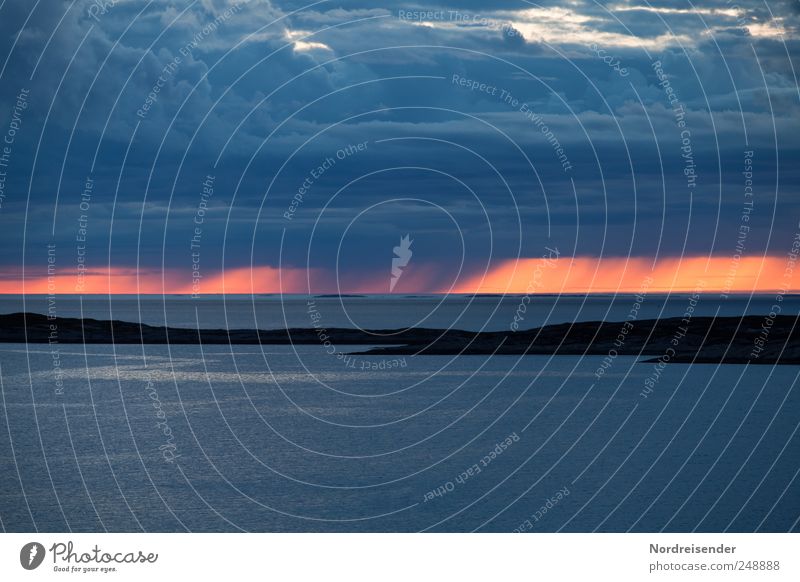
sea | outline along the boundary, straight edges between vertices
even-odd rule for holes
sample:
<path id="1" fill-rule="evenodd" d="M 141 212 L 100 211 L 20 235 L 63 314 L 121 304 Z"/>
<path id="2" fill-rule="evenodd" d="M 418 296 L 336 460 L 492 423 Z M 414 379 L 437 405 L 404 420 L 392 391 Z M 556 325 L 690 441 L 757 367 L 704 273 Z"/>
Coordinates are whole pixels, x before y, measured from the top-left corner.
<path id="1" fill-rule="evenodd" d="M 241 532 L 783 532 L 800 530 L 800 398 L 797 366 L 689 364 L 657 365 L 629 356 L 444 356 L 388 357 L 352 355 L 370 346 L 336 346 L 325 331 L 337 327 L 360 328 L 382 334 L 412 327 L 507 331 L 575 321 L 632 321 L 662 317 L 752 315 L 768 318 L 776 302 L 775 295 L 637 295 L 485 296 L 458 295 L 236 296 L 0 296 L 0 313 L 31 312 L 56 315 L 53 344 L 0 344 L 0 528 L 16 532 Z M 58 344 L 58 317 L 110 319 L 189 328 L 240 329 L 316 328 L 320 345 L 283 346 Z M 780 302 L 781 314 L 798 314 L 800 296 L 784 296 Z"/>

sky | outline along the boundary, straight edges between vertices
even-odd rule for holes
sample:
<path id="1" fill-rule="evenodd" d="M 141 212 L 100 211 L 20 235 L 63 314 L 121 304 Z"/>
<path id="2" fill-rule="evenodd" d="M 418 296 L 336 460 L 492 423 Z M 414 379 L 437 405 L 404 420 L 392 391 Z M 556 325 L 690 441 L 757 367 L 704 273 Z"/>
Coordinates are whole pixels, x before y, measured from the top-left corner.
<path id="1" fill-rule="evenodd" d="M 372 1 L 4 0 L 0 10 L 0 293 L 271 293 L 588 292 L 637 291 L 649 277 L 652 290 L 738 292 L 800 290 L 800 272 L 793 276 L 800 217 L 800 91 L 797 80 L 800 3 L 793 1 L 649 1 L 493 2 L 448 1 L 426 4 Z"/>

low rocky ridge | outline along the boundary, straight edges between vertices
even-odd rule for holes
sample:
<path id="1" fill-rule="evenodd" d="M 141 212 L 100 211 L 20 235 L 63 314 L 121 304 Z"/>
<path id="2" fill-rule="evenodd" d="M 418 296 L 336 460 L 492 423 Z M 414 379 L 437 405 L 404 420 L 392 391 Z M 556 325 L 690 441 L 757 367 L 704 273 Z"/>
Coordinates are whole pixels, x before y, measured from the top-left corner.
<path id="1" fill-rule="evenodd" d="M 0 343 L 49 343 L 54 339 L 61 344 L 100 343 L 129 344 L 206 344 L 321 345 L 325 338 L 335 345 L 360 345 L 377 346 L 358 354 L 379 356 L 412 355 L 610 355 L 652 356 L 675 363 L 800 364 L 800 329 L 797 316 L 778 316 L 770 320 L 763 316 L 727 317 L 693 317 L 687 327 L 681 317 L 630 322 L 582 322 L 546 326 L 532 330 L 477 332 L 420 328 L 401 330 L 362 330 L 342 328 L 325 329 L 252 330 L 196 329 L 152 326 L 122 321 L 68 318 L 48 319 L 45 315 L 16 313 L 0 316 Z"/>

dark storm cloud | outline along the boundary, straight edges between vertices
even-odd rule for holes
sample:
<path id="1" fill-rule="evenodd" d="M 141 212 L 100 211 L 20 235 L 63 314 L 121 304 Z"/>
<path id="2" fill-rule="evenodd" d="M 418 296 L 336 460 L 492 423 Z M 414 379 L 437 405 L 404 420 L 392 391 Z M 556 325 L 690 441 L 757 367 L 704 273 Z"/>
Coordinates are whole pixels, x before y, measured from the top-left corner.
<path id="1" fill-rule="evenodd" d="M 1 213 L 5 267 L 20 265 L 24 230 L 27 263 L 38 265 L 44 243 L 54 240 L 71 256 L 81 215 L 87 215 L 92 263 L 184 267 L 204 179 L 215 175 L 215 192 L 203 225 L 204 261 L 211 265 L 278 264 L 281 235 L 286 228 L 282 261 L 330 268 L 345 232 L 359 234 L 349 260 L 354 270 L 377 267 L 398 236 L 417 230 L 417 248 L 430 262 L 451 263 L 458 236 L 447 213 L 469 237 L 467 260 L 480 265 L 490 250 L 496 256 L 534 255 L 550 240 L 577 254 L 728 253 L 742 214 L 743 151 L 754 150 L 757 193 L 752 252 L 781 253 L 797 225 L 798 91 L 792 60 L 798 53 L 798 12 L 795 2 L 740 3 L 716 0 L 693 9 L 689 2 L 493 2 L 454 1 L 425 5 L 373 1 L 319 2 L 132 1 L 31 3 L 11 0 L 0 11 L 0 57 L 7 60 L 0 85 L 0 130 L 8 127 L 19 90 L 28 89 L 31 96 L 13 152 Z M 313 181 L 291 221 L 283 216 L 311 172 L 348 145 L 367 142 L 366 150 L 343 158 Z M 687 184 L 684 130 L 688 129 L 696 186 Z M 88 176 L 96 183 L 89 211 L 81 209 L 79 200 Z M 653 68 L 659 60 L 677 99 L 672 105 Z M 684 109 L 686 128 L 677 126 L 675 104 Z M 442 210 L 410 199 L 426 199 Z"/>

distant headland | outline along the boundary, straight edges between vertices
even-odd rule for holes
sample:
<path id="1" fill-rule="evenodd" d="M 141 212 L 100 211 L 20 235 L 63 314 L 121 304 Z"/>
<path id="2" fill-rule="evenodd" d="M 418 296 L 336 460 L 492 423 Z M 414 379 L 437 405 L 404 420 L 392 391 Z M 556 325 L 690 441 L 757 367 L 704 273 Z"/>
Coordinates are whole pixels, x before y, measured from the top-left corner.
<path id="1" fill-rule="evenodd" d="M 530 330 L 477 332 L 449 329 L 414 328 L 403 330 L 363 330 L 344 328 L 325 329 L 323 338 L 319 330 L 314 328 L 269 330 L 247 329 L 196 329 L 154 326 L 124 321 L 69 318 L 50 319 L 45 315 L 30 313 L 0 314 L 0 343 L 121 344 L 200 344 L 322 345 L 324 341 L 337 345 L 375 346 L 358 354 L 379 356 L 504 355 L 545 355 L 648 356 L 650 361 L 669 363 L 734 363 L 799 365 L 800 361 L 800 316 L 695 317 L 688 323 L 680 318 L 618 322 L 581 322 L 550 325 Z"/>

